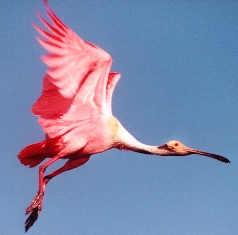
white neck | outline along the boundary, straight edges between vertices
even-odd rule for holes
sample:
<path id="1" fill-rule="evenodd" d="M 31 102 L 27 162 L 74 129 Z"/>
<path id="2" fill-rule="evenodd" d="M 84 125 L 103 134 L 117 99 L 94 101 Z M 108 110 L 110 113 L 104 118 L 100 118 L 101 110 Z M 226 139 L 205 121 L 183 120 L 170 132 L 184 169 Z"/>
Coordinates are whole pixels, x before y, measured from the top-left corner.
<path id="1" fill-rule="evenodd" d="M 135 139 L 120 123 L 120 125 L 118 129 L 117 139 L 115 145 L 116 148 L 121 149 L 131 150 L 132 151 L 147 154 L 151 154 L 164 156 L 165 154 L 165 152 L 159 149 L 158 150 L 158 146 L 153 146 L 144 144 Z"/>

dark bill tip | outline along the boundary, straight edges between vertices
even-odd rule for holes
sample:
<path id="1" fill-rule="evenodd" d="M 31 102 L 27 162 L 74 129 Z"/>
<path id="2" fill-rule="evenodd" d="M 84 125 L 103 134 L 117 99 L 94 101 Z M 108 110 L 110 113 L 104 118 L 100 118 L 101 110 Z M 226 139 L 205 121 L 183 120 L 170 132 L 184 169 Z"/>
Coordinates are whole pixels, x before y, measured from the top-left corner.
<path id="1" fill-rule="evenodd" d="M 191 153 L 196 154 L 197 154 L 213 158 L 222 162 L 226 163 L 230 163 L 230 160 L 225 157 L 215 154 L 202 151 L 194 149 L 191 149 Z"/>

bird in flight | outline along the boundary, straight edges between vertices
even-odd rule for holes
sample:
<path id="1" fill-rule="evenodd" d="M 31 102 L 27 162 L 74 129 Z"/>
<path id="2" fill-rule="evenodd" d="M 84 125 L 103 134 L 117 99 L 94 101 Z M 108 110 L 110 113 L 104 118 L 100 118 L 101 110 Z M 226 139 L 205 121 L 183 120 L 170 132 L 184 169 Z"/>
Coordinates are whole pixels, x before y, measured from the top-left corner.
<path id="1" fill-rule="evenodd" d="M 39 167 L 39 190 L 26 211 L 29 216 L 25 223 L 25 232 L 33 225 L 38 218 L 41 211 L 45 188 L 47 183 L 56 176 L 64 172 L 80 166 L 87 162 L 91 155 L 99 153 L 113 148 L 129 150 L 145 154 L 152 154 L 160 156 L 184 156 L 192 154 L 197 154 L 202 155 L 216 159 L 225 163 L 230 163 L 228 159 L 222 156 L 194 149 L 186 146 L 179 141 L 173 140 L 161 146 L 152 146 L 141 143 L 130 134 L 122 125 L 117 118 L 113 116 L 111 107 L 113 91 L 121 75 L 117 72 L 110 72 L 112 61 L 111 56 L 106 52 L 97 46 L 89 42 L 85 41 L 81 38 L 61 21 L 52 10 L 46 1 L 44 1 L 46 14 L 50 21 L 46 21 L 38 12 L 38 16 L 46 29 L 44 30 L 33 23 L 35 28 L 43 38 L 37 37 L 37 40 L 49 54 L 42 56 L 42 60 L 48 67 L 46 74 L 43 79 L 43 90 L 41 95 L 34 104 L 31 109 L 34 115 L 39 116 L 39 122 L 46 134 L 45 140 L 25 147 L 18 155 L 20 161 L 24 166 L 35 167 L 46 159 L 49 159 Z M 43 175 L 48 166 L 60 159 L 65 159 L 68 161 L 61 168 L 47 175 Z"/>

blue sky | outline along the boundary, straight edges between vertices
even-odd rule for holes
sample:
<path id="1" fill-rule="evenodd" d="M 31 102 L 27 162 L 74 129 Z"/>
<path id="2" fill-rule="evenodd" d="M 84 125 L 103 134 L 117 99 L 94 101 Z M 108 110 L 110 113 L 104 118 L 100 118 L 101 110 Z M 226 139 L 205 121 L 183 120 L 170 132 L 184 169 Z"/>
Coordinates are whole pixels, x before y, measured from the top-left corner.
<path id="1" fill-rule="evenodd" d="M 237 234 L 238 214 L 238 153 L 237 149 L 238 83 L 237 77 L 238 71 L 238 26 L 238 1 L 129 1 L 79 1 L 75 0 L 61 1 L 51 0 L 50 4 L 55 13 L 71 28 L 83 38 L 96 44 L 108 52 L 114 59 L 112 70 L 121 72 L 122 77 L 116 88 L 113 98 L 113 113 L 129 131 L 139 140 L 148 144 L 161 145 L 172 139 L 177 139 L 192 147 L 226 156 L 230 159 L 231 164 L 224 164 L 209 158 L 198 156 L 161 158 L 126 151 L 112 150 L 92 157 L 88 163 L 81 167 L 61 175 L 51 181 L 47 188 L 42 212 L 39 219 L 29 231 L 28 235 L 57 234 L 103 235 L 116 234 L 120 235 L 161 234 L 166 235 Z M 36 8 L 44 13 L 41 1 L 8 1 L 0 0 L 0 34 L 1 56 L 0 64 L 1 138 L 0 144 L 1 154 L 1 191 L 0 234 L 15 235 L 24 233 L 24 211 L 36 194 L 38 186 L 38 168 L 30 169 L 20 164 L 16 156 L 24 146 L 44 139 L 44 134 L 35 117 L 30 113 L 30 107 L 41 93 L 42 78 L 46 67 L 39 58 L 44 52 L 33 36 L 37 34 L 31 25 L 32 21 L 39 23 L 35 13 Z M 60 162 L 49 168 L 50 172 L 64 163 Z"/>

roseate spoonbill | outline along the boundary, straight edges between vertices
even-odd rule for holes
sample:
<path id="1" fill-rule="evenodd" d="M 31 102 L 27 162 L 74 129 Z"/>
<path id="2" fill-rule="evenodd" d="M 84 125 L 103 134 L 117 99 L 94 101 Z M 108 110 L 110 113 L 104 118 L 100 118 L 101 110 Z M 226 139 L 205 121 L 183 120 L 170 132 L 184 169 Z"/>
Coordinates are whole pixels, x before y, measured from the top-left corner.
<path id="1" fill-rule="evenodd" d="M 32 107 L 33 114 L 39 116 L 39 122 L 46 134 L 46 139 L 41 142 L 35 143 L 24 148 L 18 156 L 21 163 L 30 167 L 35 167 L 48 157 L 50 159 L 39 167 L 39 191 L 26 210 L 26 214 L 30 214 L 25 223 L 25 232 L 29 229 L 37 219 L 40 213 L 46 185 L 52 178 L 64 172 L 80 166 L 88 161 L 91 155 L 105 151 L 112 148 L 125 149 L 145 154 L 153 154 L 161 156 L 184 156 L 192 154 L 197 154 L 207 156 L 216 159 L 225 163 L 230 163 L 228 159 L 222 156 L 190 148 L 178 141 L 173 140 L 161 146 L 152 146 L 141 143 L 132 136 L 112 114 L 111 105 L 113 91 L 121 75 L 116 72 L 110 72 L 110 68 L 112 64 L 112 59 L 109 54 L 97 46 L 89 42 L 83 40 L 60 20 L 45 1 L 46 13 L 51 22 L 50 25 L 38 12 L 38 15 L 43 24 L 49 30 L 46 31 L 33 24 L 35 28 L 45 39 L 37 38 L 37 40 L 50 54 L 41 57 L 48 68 L 43 80 L 43 90 L 41 95 Z M 44 173 L 47 167 L 59 159 L 66 159 L 68 160 L 63 167 L 45 176 Z"/>

